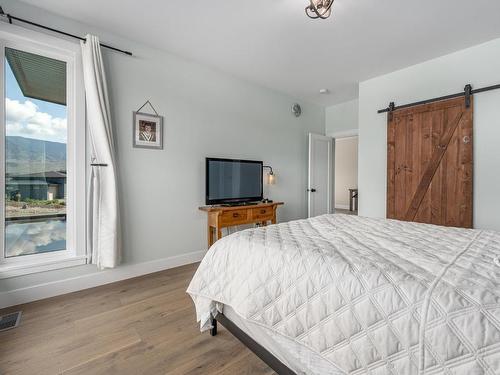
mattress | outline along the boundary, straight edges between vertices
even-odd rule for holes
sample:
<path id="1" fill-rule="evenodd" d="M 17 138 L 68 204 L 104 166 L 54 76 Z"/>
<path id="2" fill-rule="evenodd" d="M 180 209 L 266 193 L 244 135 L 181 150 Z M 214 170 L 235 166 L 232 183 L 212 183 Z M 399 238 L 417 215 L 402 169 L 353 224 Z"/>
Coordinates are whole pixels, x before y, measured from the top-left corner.
<path id="1" fill-rule="evenodd" d="M 500 374 L 500 268 L 497 264 L 500 253 L 500 234 L 493 231 L 472 230 L 343 215 L 324 215 L 319 217 L 242 231 L 218 240 L 204 258 L 187 290 L 193 299 L 202 330 L 210 328 L 210 317 L 228 305 L 243 322 L 264 328 L 269 340 L 268 346 L 275 345 L 279 354 L 290 342 L 307 359 L 293 370 L 308 373 L 343 374 L 454 374 Z M 311 355 L 321 360 L 307 361 Z"/>

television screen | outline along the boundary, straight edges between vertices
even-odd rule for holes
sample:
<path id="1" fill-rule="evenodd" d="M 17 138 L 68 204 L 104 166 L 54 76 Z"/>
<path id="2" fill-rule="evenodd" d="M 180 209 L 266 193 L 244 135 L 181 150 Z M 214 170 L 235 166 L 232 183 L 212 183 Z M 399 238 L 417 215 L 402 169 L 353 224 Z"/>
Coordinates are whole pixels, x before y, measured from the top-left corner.
<path id="1" fill-rule="evenodd" d="M 238 160 L 213 158 L 206 158 L 206 205 L 226 203 L 238 203 L 261 200 L 263 187 L 262 184 L 262 169 L 263 163 L 260 161 Z"/>

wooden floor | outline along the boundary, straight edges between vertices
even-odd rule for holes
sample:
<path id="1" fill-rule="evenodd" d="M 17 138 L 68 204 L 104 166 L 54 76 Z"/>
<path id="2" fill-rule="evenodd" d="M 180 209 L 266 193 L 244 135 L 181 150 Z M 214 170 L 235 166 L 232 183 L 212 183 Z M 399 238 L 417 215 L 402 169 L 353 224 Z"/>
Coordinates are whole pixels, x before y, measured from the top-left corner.
<path id="1" fill-rule="evenodd" d="M 23 313 L 21 324 L 18 328 L 0 333 L 0 374 L 93 374 L 274 374 L 270 369 L 228 332 L 221 327 L 217 336 L 212 338 L 207 332 L 201 334 L 195 319 L 193 303 L 185 291 L 197 265 L 190 265 L 142 277 L 11 308 L 0 310 L 0 315 L 21 309 Z"/>

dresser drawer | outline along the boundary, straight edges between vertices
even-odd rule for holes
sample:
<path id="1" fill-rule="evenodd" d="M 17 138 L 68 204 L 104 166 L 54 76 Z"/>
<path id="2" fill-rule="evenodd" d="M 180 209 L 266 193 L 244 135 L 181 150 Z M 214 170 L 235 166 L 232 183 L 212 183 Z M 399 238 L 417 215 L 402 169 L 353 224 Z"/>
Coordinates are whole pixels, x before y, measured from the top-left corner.
<path id="1" fill-rule="evenodd" d="M 232 210 L 223 212 L 220 216 L 220 223 L 224 225 L 235 225 L 239 223 L 243 223 L 247 221 L 248 210 L 246 209 L 243 209 L 239 210 Z"/>
<path id="2" fill-rule="evenodd" d="M 252 209 L 252 219 L 255 220 L 271 220 L 273 216 L 273 207 L 264 207 L 260 208 L 256 208 Z"/>

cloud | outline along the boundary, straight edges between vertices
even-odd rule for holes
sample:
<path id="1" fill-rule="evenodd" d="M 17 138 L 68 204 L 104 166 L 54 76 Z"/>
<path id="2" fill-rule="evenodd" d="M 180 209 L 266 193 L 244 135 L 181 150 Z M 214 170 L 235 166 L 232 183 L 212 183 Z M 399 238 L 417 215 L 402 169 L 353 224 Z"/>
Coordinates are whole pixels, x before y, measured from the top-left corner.
<path id="1" fill-rule="evenodd" d="M 6 225 L 6 252 L 8 257 L 30 254 L 39 252 L 38 247 L 48 247 L 54 250 L 61 250 L 56 246 L 66 239 L 66 221 L 50 220 L 43 222 L 25 223 L 19 224 L 15 223 Z"/>
<path id="2" fill-rule="evenodd" d="M 55 117 L 49 114 L 38 110 L 38 106 L 31 101 L 27 100 L 24 103 L 6 98 L 6 127 L 8 136 L 18 136 L 66 143 L 67 139 L 67 119 Z"/>

